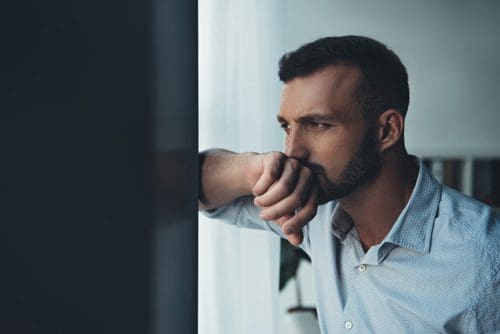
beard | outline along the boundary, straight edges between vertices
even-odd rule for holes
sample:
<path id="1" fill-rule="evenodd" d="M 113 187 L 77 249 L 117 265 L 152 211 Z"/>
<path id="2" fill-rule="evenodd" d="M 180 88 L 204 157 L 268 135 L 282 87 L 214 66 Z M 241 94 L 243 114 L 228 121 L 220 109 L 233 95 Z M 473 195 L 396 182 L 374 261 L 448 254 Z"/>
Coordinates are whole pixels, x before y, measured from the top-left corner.
<path id="1" fill-rule="evenodd" d="M 339 180 L 334 182 L 327 179 L 325 173 L 318 174 L 320 187 L 319 194 L 319 200 L 321 204 L 325 203 L 332 200 L 336 200 L 345 197 L 361 186 L 374 178 L 380 170 L 381 162 L 380 156 L 376 149 L 375 132 L 373 127 L 369 127 L 365 132 L 364 138 L 360 144 L 356 153 L 347 164 L 340 174 Z M 322 171 L 326 170 L 321 166 Z"/>

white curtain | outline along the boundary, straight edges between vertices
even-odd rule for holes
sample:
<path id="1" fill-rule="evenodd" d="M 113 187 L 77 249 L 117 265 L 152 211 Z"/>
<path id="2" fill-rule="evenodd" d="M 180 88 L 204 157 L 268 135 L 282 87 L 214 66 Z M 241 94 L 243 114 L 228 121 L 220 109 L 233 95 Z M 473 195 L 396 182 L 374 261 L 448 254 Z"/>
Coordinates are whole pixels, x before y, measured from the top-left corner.
<path id="1" fill-rule="evenodd" d="M 199 0 L 199 146 L 201 150 L 211 147 L 220 147 L 240 152 L 281 150 L 283 137 L 276 122 L 281 86 L 277 76 L 278 61 L 285 49 L 285 0 Z M 279 239 L 267 232 L 240 229 L 208 221 L 205 217 L 200 216 L 199 233 L 199 334 L 233 334 L 278 333 L 280 325 L 278 310 Z"/>

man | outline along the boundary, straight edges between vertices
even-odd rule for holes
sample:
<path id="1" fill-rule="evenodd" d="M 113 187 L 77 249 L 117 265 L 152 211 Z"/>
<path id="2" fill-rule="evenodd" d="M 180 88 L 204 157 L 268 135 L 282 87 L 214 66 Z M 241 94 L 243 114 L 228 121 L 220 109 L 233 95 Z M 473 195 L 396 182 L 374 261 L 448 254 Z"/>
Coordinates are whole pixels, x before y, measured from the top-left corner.
<path id="1" fill-rule="evenodd" d="M 212 150 L 200 153 L 201 177 L 200 208 L 213 217 L 243 227 L 266 229 L 278 234 L 304 249 L 311 256 L 320 326 L 323 333 L 431 333 L 436 332 L 491 333 L 499 330 L 499 220 L 491 208 L 438 183 L 420 161 L 406 153 L 403 135 L 409 95 L 406 69 L 397 56 L 384 45 L 372 39 L 359 36 L 344 36 L 319 39 L 283 56 L 280 62 L 279 75 L 284 84 L 278 121 L 286 134 L 286 152 L 236 154 L 222 150 Z"/>

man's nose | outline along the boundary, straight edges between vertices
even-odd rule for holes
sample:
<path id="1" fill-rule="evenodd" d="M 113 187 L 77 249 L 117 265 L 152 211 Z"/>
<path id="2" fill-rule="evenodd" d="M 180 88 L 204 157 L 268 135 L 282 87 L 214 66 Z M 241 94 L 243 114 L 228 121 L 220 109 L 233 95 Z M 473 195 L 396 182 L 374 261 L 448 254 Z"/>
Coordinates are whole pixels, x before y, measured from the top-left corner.
<path id="1" fill-rule="evenodd" d="M 309 151 L 307 147 L 307 144 L 300 132 L 301 131 L 291 130 L 290 131 L 286 138 L 286 148 L 285 153 L 288 157 L 293 158 L 299 160 L 307 160 L 309 156 Z"/>

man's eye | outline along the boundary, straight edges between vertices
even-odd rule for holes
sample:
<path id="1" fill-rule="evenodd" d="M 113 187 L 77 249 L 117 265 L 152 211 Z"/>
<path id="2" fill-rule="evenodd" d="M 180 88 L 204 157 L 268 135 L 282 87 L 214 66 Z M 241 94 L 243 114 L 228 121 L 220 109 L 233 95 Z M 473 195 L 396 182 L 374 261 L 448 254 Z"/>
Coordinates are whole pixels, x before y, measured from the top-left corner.
<path id="1" fill-rule="evenodd" d="M 325 130 L 329 128 L 331 126 L 328 124 L 316 122 L 310 122 L 309 125 L 310 128 L 316 130 Z"/>
<path id="2" fill-rule="evenodd" d="M 284 131 L 288 131 L 289 129 L 289 124 L 287 123 L 281 123 L 280 126 Z"/>

